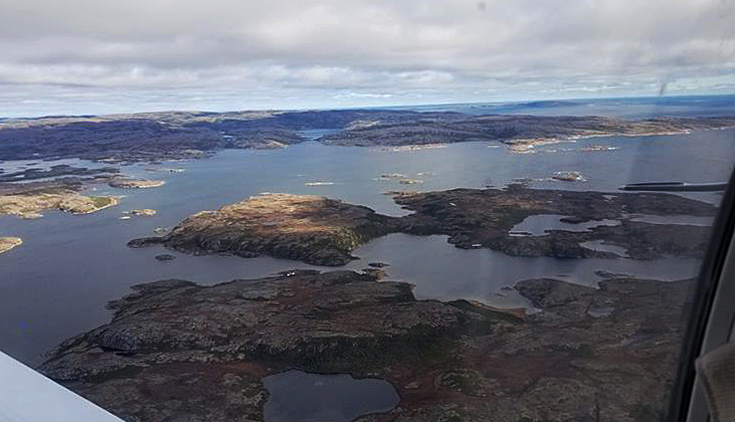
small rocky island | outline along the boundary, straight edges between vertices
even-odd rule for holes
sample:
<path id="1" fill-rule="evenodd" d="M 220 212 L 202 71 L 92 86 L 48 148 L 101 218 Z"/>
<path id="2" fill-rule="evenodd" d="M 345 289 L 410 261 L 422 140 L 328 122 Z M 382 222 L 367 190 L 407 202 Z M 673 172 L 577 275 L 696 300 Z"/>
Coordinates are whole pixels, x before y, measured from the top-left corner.
<path id="1" fill-rule="evenodd" d="M 58 210 L 73 214 L 86 214 L 117 205 L 119 200 L 115 197 L 101 196 L 89 196 L 80 194 L 81 185 L 66 181 L 59 183 L 46 183 L 42 182 L 22 184 L 6 184 L 0 187 L 0 215 L 7 214 L 12 214 L 24 219 L 31 219 L 43 217 L 41 212 L 45 210 Z"/>
<path id="2" fill-rule="evenodd" d="M 166 183 L 164 181 L 152 180 L 140 180 L 121 177 L 114 178 L 108 183 L 110 187 L 121 189 L 143 189 L 159 187 L 164 185 Z"/>
<path id="3" fill-rule="evenodd" d="M 181 280 L 166 280 L 134 286 L 135 293 L 108 305 L 115 312 L 110 323 L 63 342 L 40 368 L 48 376 L 128 421 L 153 422 L 186 419 L 192 421 L 261 421 L 268 396 L 262 378 L 292 368 L 321 373 L 341 373 L 388 380 L 397 390 L 402 402 L 391 412 L 358 418 L 363 422 L 444 422 L 448 421 L 609 420 L 650 422 L 664 415 L 663 404 L 674 373 L 680 338 L 680 319 L 691 281 L 664 282 L 615 277 L 601 282 L 599 290 L 552 279 L 522 280 L 515 289 L 542 311 L 526 317 L 461 300 L 452 302 L 414 299 L 411 284 L 376 280 L 372 275 L 353 272 L 289 271 L 280 275 L 254 280 L 237 280 L 208 287 Z"/>
<path id="4" fill-rule="evenodd" d="M 157 214 L 157 211 L 153 209 L 134 209 L 130 211 L 130 214 L 134 216 L 153 216 Z"/>
<path id="5" fill-rule="evenodd" d="M 354 259 L 350 252 L 371 239 L 397 232 L 419 235 L 449 235 L 449 242 L 460 248 L 488 248 L 514 256 L 572 258 L 619 258 L 620 254 L 588 247 L 592 241 L 624 249 L 626 256 L 635 259 L 657 259 L 665 256 L 700 257 L 704 253 L 710 227 L 679 224 L 654 224 L 628 219 L 629 214 L 663 215 L 714 216 L 717 208 L 710 204 L 670 194 L 644 193 L 611 193 L 534 189 L 513 185 L 505 189 L 460 189 L 423 193 L 399 193 L 395 198 L 396 202 L 415 213 L 401 218 L 378 214 L 371 209 L 321 197 L 283 194 L 265 194 L 213 211 L 203 211 L 186 219 L 165 236 L 130 240 L 129 247 L 140 247 L 159 244 L 177 251 L 198 255 L 207 254 L 231 254 L 243 257 L 268 256 L 298 260 L 315 265 L 335 266 L 344 265 Z M 562 214 L 567 222 L 578 224 L 613 219 L 620 224 L 592 226 L 588 231 L 550 230 L 540 236 L 513 236 L 510 230 L 531 215 Z"/>
<path id="6" fill-rule="evenodd" d="M 142 247 L 159 243 L 173 250 L 197 255 L 226 253 L 244 257 L 254 257 L 262 255 L 299 260 L 310 264 L 333 266 L 343 265 L 355 259 L 349 252 L 369 240 L 395 231 L 397 219 L 376 213 L 369 208 L 315 196 L 280 194 L 262 194 L 241 202 L 223 207 L 216 211 L 203 211 L 189 217 L 165 236 L 137 239 L 129 242 L 129 247 Z"/>
<path id="7" fill-rule="evenodd" d="M 1 254 L 21 245 L 23 242 L 21 238 L 15 237 L 0 237 L 0 254 Z"/>

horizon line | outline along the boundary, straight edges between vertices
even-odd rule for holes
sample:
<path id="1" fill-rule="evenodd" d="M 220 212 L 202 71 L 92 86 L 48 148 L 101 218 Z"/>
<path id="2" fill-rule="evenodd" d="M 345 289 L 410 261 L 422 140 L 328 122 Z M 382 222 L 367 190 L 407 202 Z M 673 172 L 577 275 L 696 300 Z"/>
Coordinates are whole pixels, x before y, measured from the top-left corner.
<path id="1" fill-rule="evenodd" d="M 327 111 L 372 110 L 389 110 L 399 108 L 426 107 L 441 107 L 483 105 L 506 105 L 555 102 L 584 102 L 605 100 L 626 99 L 630 100 L 641 99 L 649 100 L 679 98 L 714 97 L 735 97 L 735 93 L 728 93 L 724 94 L 690 94 L 656 95 L 619 96 L 603 97 L 573 97 L 549 99 L 533 99 L 498 101 L 449 102 L 443 103 L 422 103 L 361 106 L 325 107 L 301 108 L 258 108 L 217 111 L 207 110 L 177 109 L 142 111 L 95 114 L 54 114 L 35 116 L 22 116 L 16 117 L 0 116 L 0 121 L 15 120 L 37 120 L 59 118 L 88 118 L 112 116 L 129 116 L 145 114 L 184 113 L 203 113 L 220 114 L 254 112 L 294 112 Z"/>

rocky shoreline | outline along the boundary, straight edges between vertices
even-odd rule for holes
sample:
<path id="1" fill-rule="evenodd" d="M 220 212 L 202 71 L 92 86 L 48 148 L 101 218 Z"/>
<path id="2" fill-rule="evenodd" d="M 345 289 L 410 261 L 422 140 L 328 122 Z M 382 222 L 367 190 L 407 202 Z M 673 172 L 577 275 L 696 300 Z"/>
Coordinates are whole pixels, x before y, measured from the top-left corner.
<path id="1" fill-rule="evenodd" d="M 165 236 L 131 240 L 127 245 L 134 248 L 155 245 L 162 245 L 173 250 L 196 255 L 215 254 L 229 254 L 245 257 L 268 256 L 298 260 L 315 265 L 340 266 L 356 258 L 350 254 L 356 248 L 374 238 L 397 232 L 418 235 L 449 235 L 449 242 L 460 248 L 489 248 L 512 256 L 570 258 L 620 258 L 620 254 L 604 250 L 605 245 L 625 249 L 625 256 L 634 259 L 656 259 L 668 256 L 695 258 L 703 256 L 710 228 L 705 226 L 660 224 L 626 220 L 628 214 L 713 216 L 717 209 L 710 204 L 670 194 L 581 192 L 575 191 L 533 189 L 512 185 L 505 189 L 460 189 L 423 193 L 397 193 L 394 201 L 415 213 L 400 218 L 378 214 L 369 208 L 314 196 L 279 194 L 260 195 L 215 211 L 203 211 L 184 220 Z M 561 214 L 567 222 L 578 224 L 608 219 L 621 222 L 614 226 L 601 225 L 578 231 L 553 229 L 540 236 L 514 236 L 511 229 L 532 215 Z M 591 242 L 601 242 L 603 250 L 586 247 Z"/>
<path id="2" fill-rule="evenodd" d="M 348 271 L 328 272 L 292 271 L 276 276 L 253 280 L 237 280 L 208 287 L 181 280 L 166 280 L 133 287 L 136 293 L 109 304 L 115 315 L 110 323 L 62 343 L 39 369 L 54 379 L 128 421 L 153 422 L 187 417 L 191 421 L 261 421 L 268 396 L 261 378 L 291 368 L 324 373 L 347 373 L 357 377 L 378 377 L 393 383 L 401 398 L 400 406 L 388 413 L 362 417 L 359 421 L 455 421 L 588 420 L 649 421 L 661 416 L 676 360 L 680 336 L 680 321 L 691 281 L 669 282 L 616 278 L 601 282 L 599 290 L 551 279 L 524 280 L 515 287 L 542 312 L 525 317 L 463 301 L 445 302 L 414 299 L 410 284 L 375 280 L 374 276 Z"/>

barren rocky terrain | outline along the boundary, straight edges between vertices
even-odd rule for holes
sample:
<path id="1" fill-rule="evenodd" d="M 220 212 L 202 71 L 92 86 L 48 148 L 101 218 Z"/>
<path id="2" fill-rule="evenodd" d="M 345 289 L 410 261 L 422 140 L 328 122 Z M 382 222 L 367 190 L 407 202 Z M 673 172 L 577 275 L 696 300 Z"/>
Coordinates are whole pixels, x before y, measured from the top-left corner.
<path id="1" fill-rule="evenodd" d="M 315 265 L 343 265 L 355 259 L 349 252 L 371 239 L 395 231 L 395 218 L 378 214 L 366 207 L 352 205 L 339 201 L 313 196 L 278 194 L 263 194 L 241 202 L 223 207 L 216 211 L 203 211 L 188 218 L 163 237 L 131 240 L 129 247 L 140 247 L 156 244 L 162 244 L 174 250 L 196 254 L 228 253 L 244 257 L 253 257 L 263 255 L 300 260 Z"/>
<path id="2" fill-rule="evenodd" d="M 589 117 L 508 115 L 473 116 L 449 112 L 425 112 L 378 110 L 333 110 L 329 111 L 284 112 L 280 111 L 217 113 L 197 112 L 170 112 L 99 116 L 57 117 L 30 119 L 6 119 L 0 122 L 0 155 L 3 159 L 78 158 L 113 162 L 148 161 L 202 157 L 225 148 L 278 148 L 310 140 L 300 131 L 312 129 L 330 129 L 335 132 L 321 137 L 319 141 L 329 145 L 392 146 L 439 144 L 472 141 L 497 141 L 519 146 L 530 141 L 566 139 L 588 136 L 617 135 L 642 135 L 684 133 L 695 130 L 735 127 L 735 117 L 659 118 L 643 120 L 627 120 L 595 116 Z"/>
<path id="3" fill-rule="evenodd" d="M 0 195 L 0 215 L 5 214 L 12 214 L 24 219 L 28 219 L 39 218 L 43 216 L 42 211 L 47 210 L 58 210 L 74 214 L 88 214 L 106 208 L 117 205 L 118 201 L 115 197 L 108 197 L 90 196 L 82 195 L 72 189 L 67 190 L 55 190 L 51 192 L 38 191 L 34 192 L 25 192 L 21 194 L 13 195 Z"/>
<path id="4" fill-rule="evenodd" d="M 22 244 L 23 242 L 21 238 L 15 237 L 0 237 L 0 254 L 8 251 Z"/>
<path id="5" fill-rule="evenodd" d="M 401 403 L 391 412 L 364 417 L 360 421 L 514 421 L 547 420 L 658 421 L 674 368 L 680 333 L 681 317 L 690 282 L 664 282 L 619 278 L 601 282 L 599 289 L 548 279 L 524 280 L 515 287 L 542 312 L 525 317 L 464 301 L 416 301 L 407 283 L 379 281 L 372 275 L 346 271 L 339 272 L 291 271 L 277 276 L 254 280 L 236 280 L 205 288 L 183 280 L 166 280 L 133 287 L 136 293 L 110 304 L 114 314 L 111 322 L 61 344 L 40 369 L 49 376 L 129 421 L 160 421 L 184 419 L 192 421 L 261 421 L 268 394 L 260 380 L 265 376 L 291 368 L 330 373 L 336 372 L 387 379 L 399 392 Z"/>
<path id="6" fill-rule="evenodd" d="M 369 208 L 314 196 L 279 194 L 262 195 L 212 211 L 203 211 L 184 220 L 167 235 L 131 240 L 128 246 L 141 247 L 160 244 L 174 250 L 194 254 L 231 254 L 243 257 L 269 256 L 299 260 L 310 264 L 336 266 L 343 265 L 354 259 L 350 252 L 373 238 L 397 232 L 419 235 L 449 235 L 449 242 L 461 248 L 489 248 L 514 256 L 572 258 L 619 258 L 618 254 L 584 247 L 584 242 L 601 241 L 605 244 L 625 248 L 627 256 L 636 259 L 654 259 L 666 256 L 699 257 L 704 253 L 709 230 L 706 226 L 655 224 L 625 220 L 626 214 L 713 216 L 717 209 L 710 204 L 669 194 L 645 193 L 608 193 L 534 189 L 514 185 L 504 189 L 457 189 L 438 192 L 397 194 L 396 202 L 415 213 L 401 218 L 380 215 Z M 621 220 L 618 226 L 598 226 L 586 231 L 552 230 L 541 236 L 514 236 L 510 233 L 513 226 L 532 215 L 559 214 L 574 224 L 605 219 Z"/>
<path id="7" fill-rule="evenodd" d="M 585 242 L 598 241 L 625 248 L 629 257 L 636 259 L 654 259 L 669 255 L 685 257 L 698 257 L 703 255 L 709 232 L 709 226 L 653 224 L 625 220 L 627 214 L 714 216 L 717 210 L 713 205 L 675 195 L 658 193 L 605 193 L 601 192 L 531 189 L 518 185 L 512 185 L 505 189 L 457 189 L 435 192 L 398 194 L 395 202 L 416 213 L 404 218 L 402 231 L 413 234 L 444 234 L 450 236 L 449 242 L 461 248 L 485 247 L 516 256 L 548 256 L 560 258 L 610 257 L 614 254 L 592 250 L 580 245 Z M 512 236 L 510 230 L 529 216 L 545 214 L 564 215 L 566 221 L 572 223 L 594 222 L 605 219 L 621 221 L 617 226 L 597 226 L 588 231 L 551 230 L 541 236 Z"/>

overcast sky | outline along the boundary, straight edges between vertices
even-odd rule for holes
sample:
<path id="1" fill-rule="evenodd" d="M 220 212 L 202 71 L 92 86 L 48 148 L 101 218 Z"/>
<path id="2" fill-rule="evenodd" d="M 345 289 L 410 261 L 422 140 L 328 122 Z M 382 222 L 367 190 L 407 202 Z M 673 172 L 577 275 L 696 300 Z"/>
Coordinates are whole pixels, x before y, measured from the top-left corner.
<path id="1" fill-rule="evenodd" d="M 714 93 L 735 93 L 735 0 L 507 0 L 503 1 L 425 0 L 329 0 L 325 1 L 237 0 L 0 0 L 0 116 L 126 112 L 179 109 L 196 110 L 284 109 L 619 96 L 639 96 Z"/>

